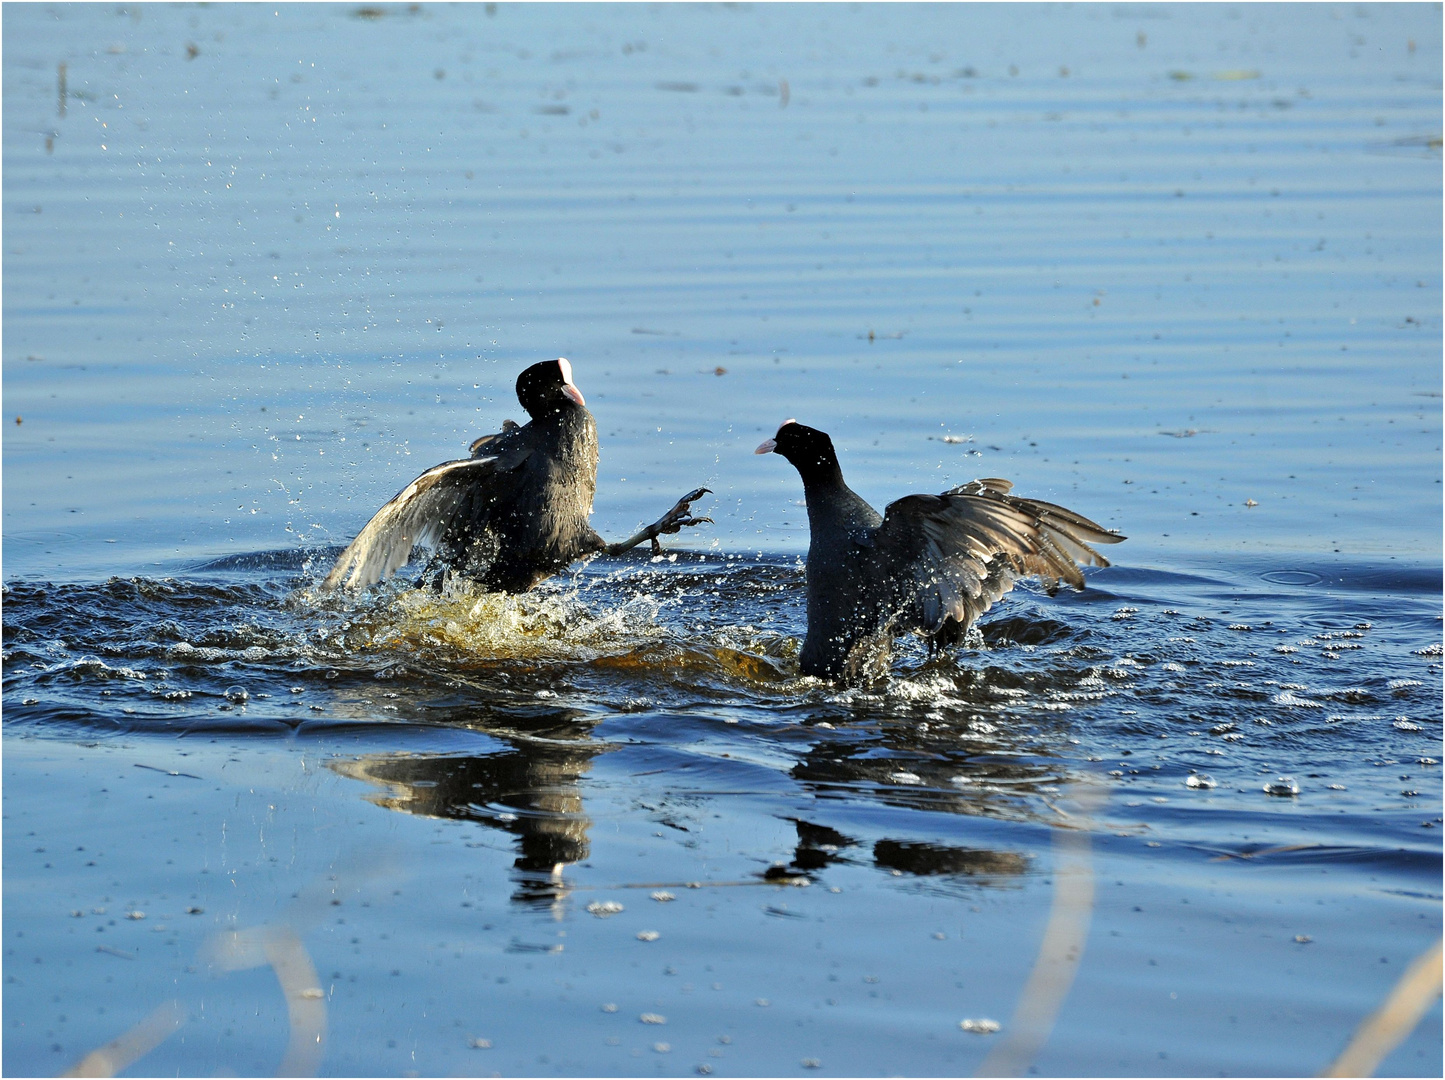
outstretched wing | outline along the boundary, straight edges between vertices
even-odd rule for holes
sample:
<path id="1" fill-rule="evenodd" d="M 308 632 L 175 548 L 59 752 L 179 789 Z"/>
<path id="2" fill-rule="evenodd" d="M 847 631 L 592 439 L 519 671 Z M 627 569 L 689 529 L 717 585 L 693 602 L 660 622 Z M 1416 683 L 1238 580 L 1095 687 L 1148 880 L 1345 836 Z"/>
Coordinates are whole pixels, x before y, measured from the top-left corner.
<path id="1" fill-rule="evenodd" d="M 935 633 L 951 618 L 965 628 L 1011 588 L 1018 577 L 1036 575 L 1052 588 L 1062 579 L 1078 589 L 1084 586 L 1080 565 L 1108 566 L 1108 561 L 1089 545 L 1117 543 L 1125 538 L 1076 513 L 1048 502 L 1012 496 L 1009 481 L 981 478 L 936 496 L 912 495 L 891 503 L 873 537 L 885 566 L 896 567 L 892 594 L 898 598 L 896 629 Z"/>
<path id="2" fill-rule="evenodd" d="M 496 490 L 528 456 L 526 449 L 498 446 L 498 452 L 438 464 L 418 477 L 379 510 L 338 558 L 322 584 L 323 590 L 344 586 L 358 590 L 385 578 L 409 561 L 415 546 L 437 547 L 443 539 L 466 528 L 476 529 L 479 515 L 495 501 Z M 477 448 L 489 450 L 512 432 L 505 429 L 492 444 Z"/>

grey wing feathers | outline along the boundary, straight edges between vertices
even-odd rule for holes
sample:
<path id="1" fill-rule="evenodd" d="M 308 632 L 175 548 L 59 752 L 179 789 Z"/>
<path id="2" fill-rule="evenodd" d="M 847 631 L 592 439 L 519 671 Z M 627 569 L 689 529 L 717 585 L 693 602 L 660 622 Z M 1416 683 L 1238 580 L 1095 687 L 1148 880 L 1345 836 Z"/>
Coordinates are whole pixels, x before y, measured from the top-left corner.
<path id="1" fill-rule="evenodd" d="M 358 590 L 385 578 L 409 561 L 414 546 L 435 546 L 459 512 L 467 506 L 469 491 L 496 471 L 497 456 L 483 456 L 441 463 L 419 476 L 378 511 L 339 557 L 321 587 L 328 590 L 344 585 Z"/>
<path id="2" fill-rule="evenodd" d="M 1043 501 L 1012 496 L 1010 482 L 986 478 L 965 484 L 937 496 L 914 495 L 889 504 L 877 541 L 904 555 L 900 616 L 925 633 L 938 630 L 950 617 L 967 627 L 1024 576 L 1036 575 L 1052 588 L 1061 580 L 1081 589 L 1084 583 L 1080 565 L 1110 565 L 1089 543 L 1111 544 L 1125 539 L 1074 512 Z"/>

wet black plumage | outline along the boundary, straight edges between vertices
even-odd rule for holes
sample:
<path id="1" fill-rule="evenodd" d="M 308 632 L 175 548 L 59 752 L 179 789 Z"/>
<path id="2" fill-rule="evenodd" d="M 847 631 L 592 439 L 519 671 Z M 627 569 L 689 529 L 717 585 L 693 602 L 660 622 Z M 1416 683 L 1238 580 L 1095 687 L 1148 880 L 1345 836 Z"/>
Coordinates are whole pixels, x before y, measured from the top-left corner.
<path id="1" fill-rule="evenodd" d="M 800 656 L 801 673 L 859 681 L 885 668 L 896 636 L 914 631 L 936 645 L 953 644 L 1019 577 L 1036 575 L 1053 587 L 1061 580 L 1082 589 L 1081 565 L 1109 565 L 1089 543 L 1113 544 L 1124 538 L 1071 511 L 1050 503 L 1010 495 L 1010 481 L 979 479 L 936 495 L 910 495 L 890 503 L 882 516 L 845 484 L 831 438 L 825 433 L 788 420 L 756 453 L 775 452 L 794 464 L 803 480 L 810 528 L 810 544 L 806 567 L 807 631 Z"/>
<path id="2" fill-rule="evenodd" d="M 598 442 L 595 422 L 572 378 L 571 366 L 565 358 L 532 365 L 521 373 L 516 382 L 517 398 L 531 419 L 524 426 L 505 421 L 501 432 L 474 440 L 468 458 L 445 462 L 427 470 L 383 506 L 338 558 L 322 586 L 360 588 L 384 579 L 407 562 L 416 546 L 430 547 L 439 563 L 490 591 L 523 592 L 576 560 L 600 552 L 617 553 L 645 540 L 706 520 L 687 517 L 688 504 L 706 492 L 701 488 L 689 494 L 658 522 L 621 544 L 610 545 L 588 524 L 596 485 Z"/>

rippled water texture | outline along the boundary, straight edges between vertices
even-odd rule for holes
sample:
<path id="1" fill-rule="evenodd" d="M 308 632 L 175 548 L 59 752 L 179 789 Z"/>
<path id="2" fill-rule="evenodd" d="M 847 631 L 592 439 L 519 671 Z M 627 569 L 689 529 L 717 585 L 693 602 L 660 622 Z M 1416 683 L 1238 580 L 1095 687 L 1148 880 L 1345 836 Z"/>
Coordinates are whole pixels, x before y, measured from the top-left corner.
<path id="1" fill-rule="evenodd" d="M 50 1075 L 81 1063 L 124 1073 L 629 1075 L 1306 1074 L 1325 1069 L 1441 932 L 1441 34 L 1434 6 L 348 6 L 4 6 L 4 1072 Z M 904 646 L 886 683 L 848 690 L 798 676 L 806 522 L 794 470 L 750 450 L 788 415 L 832 432 L 851 485 L 875 503 L 993 475 L 1129 534 L 1081 593 L 1020 587 L 953 653 Z M 329 561 L 383 500 L 517 411 L 510 385 L 524 365 L 568 355 L 603 439 L 594 527 L 617 540 L 702 483 L 713 523 L 668 541 L 664 557 L 597 558 L 521 597 L 416 590 L 412 573 L 357 598 L 317 594 Z M 1381 1075 L 1440 1075 L 1441 1008 L 1433 997 L 1408 1037 L 1378 1061 Z"/>

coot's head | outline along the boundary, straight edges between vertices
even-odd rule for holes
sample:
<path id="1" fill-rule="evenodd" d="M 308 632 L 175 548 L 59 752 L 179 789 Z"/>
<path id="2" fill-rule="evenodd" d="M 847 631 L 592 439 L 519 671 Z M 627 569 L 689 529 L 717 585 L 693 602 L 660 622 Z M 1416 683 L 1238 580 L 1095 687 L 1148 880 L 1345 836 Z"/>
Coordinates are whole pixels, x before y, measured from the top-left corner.
<path id="1" fill-rule="evenodd" d="M 783 457 L 795 466 L 804 477 L 822 472 L 830 472 L 839 468 L 831 438 L 822 431 L 799 424 L 792 418 L 784 422 L 772 439 L 767 440 L 756 449 L 756 454 L 775 453 Z"/>
<path id="2" fill-rule="evenodd" d="M 531 365 L 520 374 L 516 383 L 516 394 L 522 406 L 532 418 L 537 419 L 562 411 L 573 406 L 585 406 L 585 399 L 573 382 L 571 365 L 564 357 Z"/>

